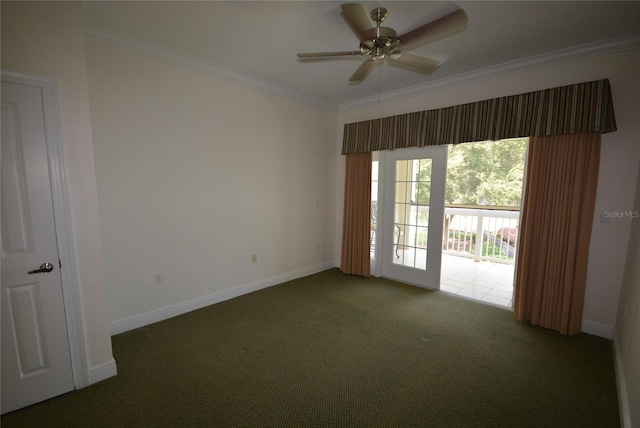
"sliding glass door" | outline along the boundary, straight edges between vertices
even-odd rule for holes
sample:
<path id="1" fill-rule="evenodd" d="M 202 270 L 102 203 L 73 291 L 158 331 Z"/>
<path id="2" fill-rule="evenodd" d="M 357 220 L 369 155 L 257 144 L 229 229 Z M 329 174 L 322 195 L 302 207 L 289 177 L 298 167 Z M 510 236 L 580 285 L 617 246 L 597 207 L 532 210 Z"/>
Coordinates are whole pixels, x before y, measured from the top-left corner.
<path id="1" fill-rule="evenodd" d="M 444 211 L 444 200 L 446 173 L 447 145 L 415 149 L 404 149 L 392 151 L 385 154 L 384 183 L 384 213 L 382 221 L 382 231 L 384 238 L 381 243 L 382 275 L 400 281 L 431 289 L 439 289 Z"/>

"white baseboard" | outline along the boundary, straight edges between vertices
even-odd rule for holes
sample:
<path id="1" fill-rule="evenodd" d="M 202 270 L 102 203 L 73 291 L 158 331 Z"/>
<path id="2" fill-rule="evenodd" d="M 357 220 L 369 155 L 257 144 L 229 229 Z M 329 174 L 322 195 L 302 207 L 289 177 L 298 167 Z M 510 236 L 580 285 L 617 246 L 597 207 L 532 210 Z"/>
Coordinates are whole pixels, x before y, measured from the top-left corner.
<path id="1" fill-rule="evenodd" d="M 89 369 L 89 385 L 91 385 L 101 381 L 117 375 L 117 368 L 115 360 L 112 358 L 109 362 L 93 367 Z"/>
<path id="2" fill-rule="evenodd" d="M 585 333 L 600 337 L 611 340 L 613 337 L 613 332 L 614 328 L 613 327 L 589 321 L 583 320 L 582 325 L 581 331 Z"/>
<path id="3" fill-rule="evenodd" d="M 621 421 L 621 428 L 632 428 L 631 423 L 631 418 L 629 402 L 626 383 L 624 373 L 624 367 L 621 358 L 617 335 L 614 332 L 613 339 L 614 361 L 614 366 L 615 370 L 619 404 Z"/>
<path id="4" fill-rule="evenodd" d="M 336 261 L 331 261 L 273 277 L 221 291 L 180 303 L 162 308 L 139 315 L 116 321 L 110 323 L 111 334 L 114 335 L 145 326 L 214 304 L 282 283 L 321 272 L 328 269 L 336 267 Z"/>

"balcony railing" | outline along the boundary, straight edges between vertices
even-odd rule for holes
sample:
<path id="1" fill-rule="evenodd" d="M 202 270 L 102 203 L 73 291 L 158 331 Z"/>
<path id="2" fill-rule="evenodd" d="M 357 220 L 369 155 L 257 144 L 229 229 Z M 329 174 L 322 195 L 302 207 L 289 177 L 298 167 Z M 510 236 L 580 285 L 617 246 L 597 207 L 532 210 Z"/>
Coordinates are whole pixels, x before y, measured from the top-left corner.
<path id="1" fill-rule="evenodd" d="M 443 253 L 472 258 L 478 261 L 484 260 L 510 264 L 514 263 L 518 236 L 519 210 L 507 210 L 445 207 L 445 220 L 443 240 Z"/>

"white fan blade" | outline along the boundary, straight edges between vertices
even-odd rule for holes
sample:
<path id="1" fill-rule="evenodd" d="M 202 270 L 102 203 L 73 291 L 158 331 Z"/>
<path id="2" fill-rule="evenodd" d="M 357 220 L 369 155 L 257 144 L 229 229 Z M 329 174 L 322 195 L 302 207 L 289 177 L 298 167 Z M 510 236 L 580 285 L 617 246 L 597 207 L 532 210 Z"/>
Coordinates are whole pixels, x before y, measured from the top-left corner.
<path id="1" fill-rule="evenodd" d="M 458 10 L 398 37 L 400 41 L 402 50 L 410 50 L 438 40 L 464 30 L 469 19 L 463 9 Z"/>
<path id="2" fill-rule="evenodd" d="M 337 60 L 340 59 L 361 59 L 364 57 L 360 51 L 337 51 L 335 52 L 326 52 L 304 53 L 298 53 L 297 55 L 300 61 L 304 62 L 307 61 Z"/>
<path id="3" fill-rule="evenodd" d="M 349 79 L 349 83 L 354 85 L 362 82 L 373 68 L 377 65 L 381 63 L 381 61 L 376 61 L 372 59 L 367 59 L 369 60 L 364 61 L 355 72 Z"/>
<path id="4" fill-rule="evenodd" d="M 398 53 L 386 57 L 390 65 L 426 75 L 430 74 L 439 68 L 439 62 L 435 60 L 412 54 L 406 53 Z"/>
<path id="5" fill-rule="evenodd" d="M 369 17 L 369 16 L 361 5 L 356 3 L 341 4 L 342 14 L 343 16 L 352 29 L 358 37 L 361 42 L 367 40 L 367 30 L 372 29 L 372 22 Z"/>

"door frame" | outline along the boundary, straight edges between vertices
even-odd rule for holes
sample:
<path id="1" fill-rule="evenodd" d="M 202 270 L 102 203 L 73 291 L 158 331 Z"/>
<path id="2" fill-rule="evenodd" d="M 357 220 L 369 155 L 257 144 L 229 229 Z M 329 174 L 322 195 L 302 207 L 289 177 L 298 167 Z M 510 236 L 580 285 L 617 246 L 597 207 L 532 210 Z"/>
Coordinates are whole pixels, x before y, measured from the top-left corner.
<path id="1" fill-rule="evenodd" d="M 58 79 L 51 76 L 1 68 L 1 81 L 40 88 L 42 95 L 45 133 L 51 190 L 58 251 L 62 266 L 60 272 L 62 283 L 63 299 L 74 387 L 79 389 L 89 385 L 89 369 L 80 289 L 77 272 L 77 262 L 71 218 L 70 200 L 64 158 L 64 151 Z"/>
<path id="2" fill-rule="evenodd" d="M 385 195 L 385 177 L 386 175 L 387 151 L 383 150 L 378 152 L 378 189 L 377 198 L 378 206 L 376 219 L 377 227 L 381 228 L 380 230 L 376 230 L 374 254 L 375 261 L 374 268 L 371 273 L 374 277 L 383 277 L 384 272 L 382 264 L 382 253 L 385 243 L 385 239 L 384 234 L 381 229 L 384 222 L 385 215 L 384 211 Z"/>

